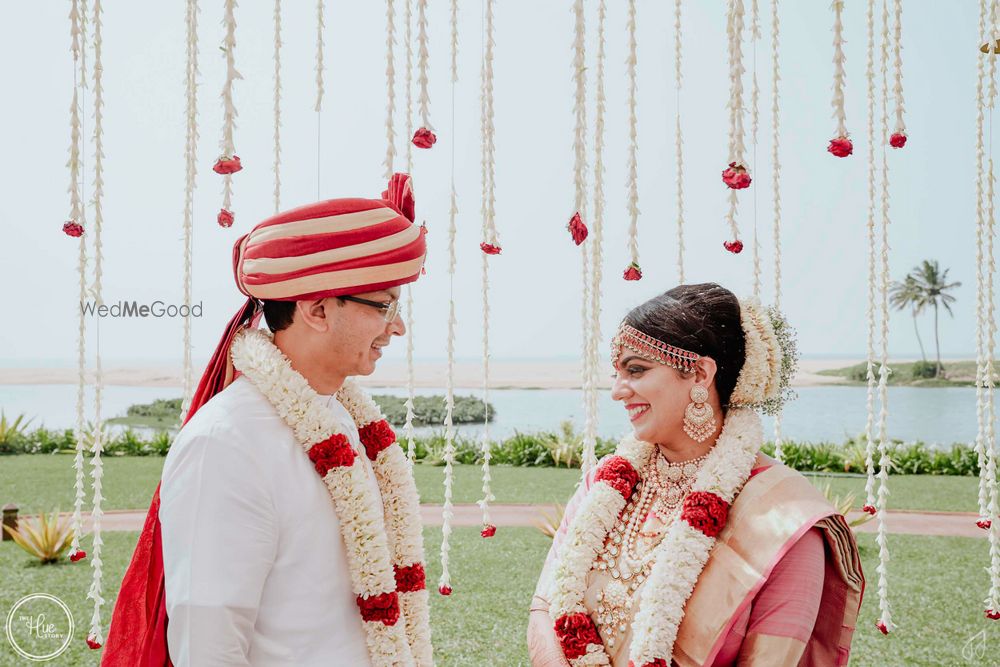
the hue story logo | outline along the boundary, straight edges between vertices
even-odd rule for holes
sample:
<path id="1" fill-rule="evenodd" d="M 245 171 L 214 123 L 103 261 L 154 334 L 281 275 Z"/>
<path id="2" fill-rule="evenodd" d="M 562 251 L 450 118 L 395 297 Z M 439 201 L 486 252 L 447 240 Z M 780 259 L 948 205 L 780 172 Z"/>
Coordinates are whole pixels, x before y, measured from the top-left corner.
<path id="1" fill-rule="evenodd" d="M 57 597 L 42 593 L 38 593 L 23 597 L 14 604 L 7 616 L 5 627 L 6 636 L 11 646 L 18 655 L 30 661 L 41 662 L 51 660 L 62 654 L 68 647 L 73 635 L 74 627 L 73 617 L 67 605 Z"/>

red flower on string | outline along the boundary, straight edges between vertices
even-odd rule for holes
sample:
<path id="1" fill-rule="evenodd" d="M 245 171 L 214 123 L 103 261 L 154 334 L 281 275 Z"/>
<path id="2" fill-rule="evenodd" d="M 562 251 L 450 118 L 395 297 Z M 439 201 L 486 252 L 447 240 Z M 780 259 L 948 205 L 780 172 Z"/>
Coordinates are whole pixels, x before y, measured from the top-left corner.
<path id="1" fill-rule="evenodd" d="M 347 467 L 352 465 L 356 456 L 346 436 L 338 433 L 333 435 L 327 439 L 313 445 L 308 452 L 308 457 L 314 464 L 314 468 L 321 477 L 325 477 L 329 470 L 335 467 Z"/>
<path id="2" fill-rule="evenodd" d="M 896 132 L 891 135 L 889 143 L 891 147 L 896 148 L 900 148 L 904 147 L 907 141 L 908 137 L 905 133 L 901 132 Z"/>
<path id="3" fill-rule="evenodd" d="M 565 657 L 570 660 L 574 660 L 586 654 L 588 644 L 595 644 L 599 645 L 602 643 L 596 627 L 590 617 L 586 614 L 577 612 L 560 616 L 555 623 L 555 633 L 563 650 Z"/>
<path id="4" fill-rule="evenodd" d="M 412 143 L 417 147 L 423 149 L 429 149 L 436 143 L 437 139 L 436 135 L 429 129 L 425 127 L 421 127 L 413 134 Z"/>
<path id="5" fill-rule="evenodd" d="M 1000 620 L 1000 612 L 992 609 L 985 610 L 985 615 L 988 619 L 995 620 Z"/>
<path id="6" fill-rule="evenodd" d="M 876 624 L 876 626 L 883 635 L 888 635 L 889 630 L 885 623 L 880 620 Z"/>
<path id="7" fill-rule="evenodd" d="M 396 440 L 396 436 L 393 430 L 386 420 L 382 419 L 372 422 L 359 429 L 359 436 L 361 441 L 365 448 L 367 456 L 371 461 L 375 461 L 379 453 L 393 444 Z"/>
<path id="8" fill-rule="evenodd" d="M 83 235 L 84 229 L 82 225 L 71 220 L 64 223 L 62 230 L 66 235 L 76 238 L 78 238 Z"/>
<path id="9" fill-rule="evenodd" d="M 397 590 L 400 593 L 413 592 L 425 589 L 426 579 L 424 566 L 420 563 L 416 563 L 406 567 L 395 566 L 394 571 Z"/>
<path id="10" fill-rule="evenodd" d="M 874 516 L 875 515 L 877 511 L 875 507 L 867 504 L 862 507 L 862 511 Z"/>
<path id="11" fill-rule="evenodd" d="M 225 156 L 221 156 L 213 166 L 213 171 L 222 175 L 228 175 L 233 174 L 242 170 L 242 165 L 239 157 L 235 155 L 231 157 Z"/>
<path id="12" fill-rule="evenodd" d="M 485 242 L 480 244 L 480 247 L 483 252 L 489 255 L 497 255 L 501 254 L 502 248 L 498 245 L 490 244 Z"/>
<path id="13" fill-rule="evenodd" d="M 452 587 L 445 585 L 441 585 L 438 590 L 439 594 L 443 596 L 450 596 L 453 591 Z"/>
<path id="14" fill-rule="evenodd" d="M 744 189 L 750 186 L 752 179 L 745 166 L 736 162 L 731 162 L 727 168 L 722 171 L 722 180 L 730 189 Z"/>
<path id="15" fill-rule="evenodd" d="M 103 645 L 97 641 L 96 635 L 92 634 L 87 637 L 86 642 L 89 648 L 93 650 L 100 649 Z"/>
<path id="16" fill-rule="evenodd" d="M 734 254 L 738 254 L 744 249 L 744 245 L 741 240 L 737 239 L 731 241 L 725 241 L 723 245 L 726 250 Z"/>
<path id="17" fill-rule="evenodd" d="M 981 519 L 976 522 L 977 526 L 982 529 L 987 530 L 991 528 L 991 520 L 987 519 Z"/>
<path id="18" fill-rule="evenodd" d="M 226 228 L 231 227 L 234 221 L 234 214 L 230 211 L 224 208 L 221 208 L 217 216 L 217 222 L 221 227 Z"/>
<path id="19" fill-rule="evenodd" d="M 84 550 L 77 550 L 76 552 L 70 555 L 71 562 L 77 562 L 86 558 L 87 554 Z"/>
<path id="20" fill-rule="evenodd" d="M 486 524 L 485 525 L 481 532 L 481 537 L 486 538 L 491 538 L 496 534 L 497 528 L 494 524 Z"/>
<path id="21" fill-rule="evenodd" d="M 708 537 L 715 538 L 725 526 L 728 514 L 729 504 L 716 494 L 702 491 L 691 491 L 684 500 L 681 513 L 681 519 L 688 523 L 691 527 L 701 532 Z"/>
<path id="22" fill-rule="evenodd" d="M 853 153 L 853 144 L 850 139 L 845 136 L 830 140 L 827 150 L 836 157 L 847 157 Z"/>
<path id="23" fill-rule="evenodd" d="M 576 212 L 569 221 L 567 228 L 570 232 L 573 240 L 577 246 L 581 245 L 588 235 L 588 229 L 578 212 Z"/>
<path id="24" fill-rule="evenodd" d="M 624 272 L 623 276 L 626 281 L 639 281 L 642 277 L 641 269 L 637 263 L 632 262 Z"/>
<path id="25" fill-rule="evenodd" d="M 400 614 L 398 595 L 395 591 L 383 593 L 366 598 L 362 596 L 357 596 L 357 604 L 361 612 L 362 619 L 367 622 L 380 622 L 387 626 L 393 626 L 399 620 Z"/>
<path id="26" fill-rule="evenodd" d="M 603 481 L 621 494 L 627 500 L 632 494 L 635 487 L 639 480 L 638 474 L 628 460 L 621 456 L 613 455 L 605 459 L 598 469 L 594 479 L 595 482 Z"/>

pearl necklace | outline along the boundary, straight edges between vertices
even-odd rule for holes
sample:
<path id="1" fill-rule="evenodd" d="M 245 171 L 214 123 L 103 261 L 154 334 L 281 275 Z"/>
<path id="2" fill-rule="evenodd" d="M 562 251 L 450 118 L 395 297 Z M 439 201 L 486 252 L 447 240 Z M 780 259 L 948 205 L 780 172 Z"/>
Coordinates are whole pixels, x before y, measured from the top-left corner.
<path id="1" fill-rule="evenodd" d="M 614 646 L 619 635 L 626 631 L 630 618 L 635 593 L 644 582 L 652 569 L 657 544 L 678 515 L 682 504 L 708 454 L 681 463 L 671 463 L 655 451 L 645 466 L 645 473 L 607 539 L 603 550 L 598 555 L 594 569 L 610 573 L 611 579 L 597 595 L 598 606 L 596 622 L 609 648 Z M 644 529 L 651 510 L 662 524 L 651 536 Z"/>

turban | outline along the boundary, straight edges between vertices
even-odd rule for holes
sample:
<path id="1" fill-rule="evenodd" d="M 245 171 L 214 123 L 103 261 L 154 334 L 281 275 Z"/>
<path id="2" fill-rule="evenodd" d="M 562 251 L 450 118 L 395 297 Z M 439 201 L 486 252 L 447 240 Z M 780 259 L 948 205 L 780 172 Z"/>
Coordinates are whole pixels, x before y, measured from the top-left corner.
<path id="1" fill-rule="evenodd" d="M 234 380 L 234 370 L 229 355 L 231 342 L 242 328 L 257 326 L 262 313 L 260 300 L 292 301 L 323 298 L 376 291 L 413 282 L 420 276 L 426 254 L 425 229 L 414 224 L 414 204 L 411 180 L 407 174 L 394 174 L 381 199 L 350 198 L 329 200 L 293 209 L 266 219 L 236 241 L 233 251 L 233 267 L 236 286 L 248 298 L 229 323 L 200 381 L 185 418 L 185 424 L 197 410 Z M 171 665 L 167 651 L 165 594 L 159 517 L 159 487 L 154 493 L 144 526 L 118 595 L 102 659 L 104 667 L 162 666 Z"/>

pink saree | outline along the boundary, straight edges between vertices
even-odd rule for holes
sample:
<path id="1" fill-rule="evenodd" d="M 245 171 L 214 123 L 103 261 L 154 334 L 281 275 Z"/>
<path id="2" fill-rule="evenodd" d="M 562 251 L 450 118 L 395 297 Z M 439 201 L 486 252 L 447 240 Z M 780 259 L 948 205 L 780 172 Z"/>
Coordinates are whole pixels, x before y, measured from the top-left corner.
<path id="1" fill-rule="evenodd" d="M 679 667 L 718 667 L 734 665 L 846 665 L 865 583 L 854 538 L 844 519 L 802 475 L 761 455 L 751 477 L 731 507 L 728 520 L 688 602 L 675 645 L 673 664 Z M 539 580 L 538 595 L 549 598 L 550 576 L 568 526 L 593 481 L 590 474 L 568 505 Z M 597 594 L 607 584 L 607 575 L 593 570 L 588 576 L 584 603 L 592 615 L 597 607 Z M 609 652 L 614 667 L 627 667 L 631 631 Z M 632 614 L 637 613 L 641 587 Z"/>

